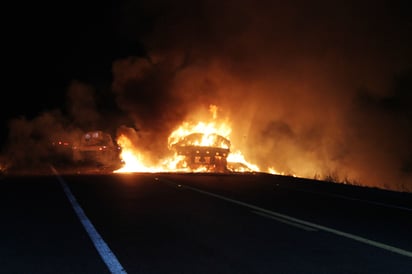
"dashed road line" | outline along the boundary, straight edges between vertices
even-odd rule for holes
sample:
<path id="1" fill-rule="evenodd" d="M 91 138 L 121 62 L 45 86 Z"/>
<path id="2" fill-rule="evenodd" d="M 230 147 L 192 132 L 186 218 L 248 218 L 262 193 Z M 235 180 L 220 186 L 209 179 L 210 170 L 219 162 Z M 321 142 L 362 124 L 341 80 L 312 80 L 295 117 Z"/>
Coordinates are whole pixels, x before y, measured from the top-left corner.
<path id="1" fill-rule="evenodd" d="M 178 186 L 183 189 L 187 189 L 196 192 L 213 197 L 254 210 L 255 211 L 275 217 L 281 218 L 283 220 L 287 220 L 294 223 L 299 224 L 316 229 L 324 231 L 350 239 L 372 246 L 395 253 L 401 255 L 412 258 L 412 252 L 407 250 L 402 249 L 382 243 L 365 238 L 352 234 L 348 233 L 324 226 L 320 225 L 283 214 L 279 213 L 266 209 L 250 204 L 233 199 L 217 194 L 189 186 L 178 184 L 170 180 L 161 178 L 155 178 L 155 180 L 162 182 L 162 181 L 173 185 Z"/>
<path id="2" fill-rule="evenodd" d="M 270 215 L 259 211 L 250 211 L 253 212 L 255 214 L 262 216 L 266 218 L 272 219 L 285 224 L 296 227 L 302 229 L 306 231 L 312 231 L 310 232 L 317 231 L 317 230 L 311 227 L 310 227 L 293 222 L 285 220 L 281 218 Z"/>

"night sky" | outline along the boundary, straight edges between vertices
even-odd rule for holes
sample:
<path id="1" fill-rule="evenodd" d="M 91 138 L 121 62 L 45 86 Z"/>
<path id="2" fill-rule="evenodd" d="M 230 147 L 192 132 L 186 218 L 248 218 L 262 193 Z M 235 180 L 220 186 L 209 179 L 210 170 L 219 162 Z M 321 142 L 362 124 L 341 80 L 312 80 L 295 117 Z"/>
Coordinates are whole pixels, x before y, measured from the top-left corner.
<path id="1" fill-rule="evenodd" d="M 3 40 L 6 44 L 7 74 L 6 80 L 9 87 L 9 93 L 24 95 L 14 99 L 2 100 L 2 113 L 9 118 L 18 115 L 25 115 L 32 117 L 45 110 L 57 107 L 64 107 L 67 87 L 72 80 L 78 80 L 95 85 L 110 85 L 111 77 L 111 66 L 114 59 L 120 56 L 138 53 L 139 49 L 131 42 L 121 40 L 116 34 L 113 24 L 114 18 L 114 12 L 109 4 L 102 6 L 95 6 L 78 1 L 63 1 L 55 4 L 27 3 L 19 3 L 8 8 L 11 19 L 6 36 Z M 23 98 L 28 99 L 23 102 Z"/>
<path id="2" fill-rule="evenodd" d="M 24 132 L 29 139 L 34 127 L 50 130 L 50 124 L 61 130 L 109 127 L 114 132 L 122 125 L 132 126 L 141 133 L 141 145 L 149 150 L 161 152 L 163 141 L 173 128 L 199 109 L 213 103 L 219 105 L 224 113 L 232 117 L 235 131 L 240 132 L 232 141 L 249 147 L 244 153 L 260 165 L 270 162 L 285 172 L 299 171 L 309 177 L 331 174 L 377 186 L 400 189 L 412 189 L 412 20 L 408 1 L 233 1 L 132 1 L 94 2 L 60 1 L 53 4 L 25 3 L 7 4 L 4 10 L 10 16 L 3 39 L 5 80 L 1 105 L 1 140 L 3 151 L 9 151 L 10 136 L 20 136 L 22 127 L 32 128 Z"/>

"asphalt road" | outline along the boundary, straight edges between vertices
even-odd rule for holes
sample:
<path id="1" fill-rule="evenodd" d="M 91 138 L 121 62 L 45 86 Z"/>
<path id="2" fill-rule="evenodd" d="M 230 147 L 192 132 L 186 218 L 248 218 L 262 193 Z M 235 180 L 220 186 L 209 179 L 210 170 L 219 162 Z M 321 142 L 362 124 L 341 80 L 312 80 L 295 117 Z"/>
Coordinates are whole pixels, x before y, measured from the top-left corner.
<path id="1" fill-rule="evenodd" d="M 110 273 L 110 269 L 115 273 L 343 273 L 412 273 L 412 194 L 387 191 L 263 174 L 233 175 L 187 174 L 81 174 L 77 175 L 7 176 L 0 179 L 0 207 L 1 217 L 0 236 L 0 273 Z"/>

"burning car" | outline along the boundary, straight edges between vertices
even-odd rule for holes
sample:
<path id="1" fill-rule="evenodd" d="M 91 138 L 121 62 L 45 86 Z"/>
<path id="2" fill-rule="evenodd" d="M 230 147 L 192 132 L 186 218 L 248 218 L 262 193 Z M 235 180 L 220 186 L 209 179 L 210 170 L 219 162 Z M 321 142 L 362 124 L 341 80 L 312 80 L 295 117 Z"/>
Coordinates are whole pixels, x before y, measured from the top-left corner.
<path id="1" fill-rule="evenodd" d="M 113 140 L 110 134 L 102 131 L 90 131 L 83 135 L 78 143 L 74 144 L 72 149 L 73 155 L 73 159 L 75 163 L 89 164 L 107 166 L 112 166 L 117 167 L 121 165 L 120 155 L 121 149 Z"/>
<path id="2" fill-rule="evenodd" d="M 214 133 L 213 134 L 193 133 L 186 136 L 170 147 L 179 155 L 184 156 L 184 160 L 180 163 L 183 167 L 187 167 L 193 171 L 198 171 L 198 170 L 210 172 L 227 172 L 227 157 L 230 151 L 230 141 L 222 136 Z"/>

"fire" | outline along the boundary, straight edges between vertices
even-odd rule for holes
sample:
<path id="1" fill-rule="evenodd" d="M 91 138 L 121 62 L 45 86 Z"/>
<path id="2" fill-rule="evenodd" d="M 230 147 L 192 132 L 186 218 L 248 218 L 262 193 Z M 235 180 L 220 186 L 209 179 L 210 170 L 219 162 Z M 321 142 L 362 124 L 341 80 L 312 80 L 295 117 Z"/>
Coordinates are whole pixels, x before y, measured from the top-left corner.
<path id="1" fill-rule="evenodd" d="M 131 141 L 126 135 L 120 135 L 117 140 L 122 149 L 121 158 L 124 163 L 123 167 L 115 171 L 116 173 L 125 172 L 231 172 L 241 172 L 260 171 L 259 167 L 247 161 L 240 150 L 231 151 L 231 146 L 230 137 L 232 132 L 231 123 L 227 120 L 218 119 L 218 107 L 215 105 L 210 105 L 209 110 L 211 114 L 211 118 L 193 123 L 185 121 L 169 135 L 167 144 L 169 149 L 174 152 L 173 156 L 162 159 L 159 163 L 155 164 L 149 163 L 144 155 Z"/>
<path id="2" fill-rule="evenodd" d="M 276 168 L 270 167 L 268 169 L 268 173 L 276 175 L 280 175 L 282 174 L 275 169 Z"/>
<path id="3" fill-rule="evenodd" d="M 280 175 L 287 176 L 298 177 L 294 174 L 287 174 L 283 172 L 279 172 L 273 167 L 269 167 L 268 169 L 268 173 L 276 175 Z"/>
<path id="4" fill-rule="evenodd" d="M 194 139 L 190 141 L 190 145 L 197 146 L 211 146 L 222 147 L 229 148 L 223 143 L 217 143 L 217 136 L 222 136 L 226 138 L 230 137 L 231 130 L 230 126 L 226 123 L 216 124 L 216 122 L 204 123 L 206 122 L 200 122 L 194 125 L 188 122 L 184 122 L 182 125 L 172 132 L 168 139 L 169 147 L 177 143 L 182 140 L 187 136 L 194 133 L 200 133 L 203 135 L 198 138 Z"/>
<path id="5" fill-rule="evenodd" d="M 117 140 L 117 144 L 118 143 L 122 149 L 121 155 L 120 156 L 124 163 L 123 167 L 113 172 L 119 173 L 138 172 L 156 172 L 161 171 L 156 168 L 151 167 L 146 165 L 144 157 L 132 143 L 128 137 L 124 135 L 120 135 Z"/>
<path id="6" fill-rule="evenodd" d="M 242 166 L 237 169 L 232 170 L 235 171 L 240 172 L 251 171 L 256 171 L 256 172 L 260 171 L 260 170 L 258 166 L 248 162 L 249 161 L 246 161 L 243 155 L 240 151 L 238 151 L 234 153 L 230 153 L 227 160 L 228 160 L 229 163 L 240 163 L 241 165 Z"/>

